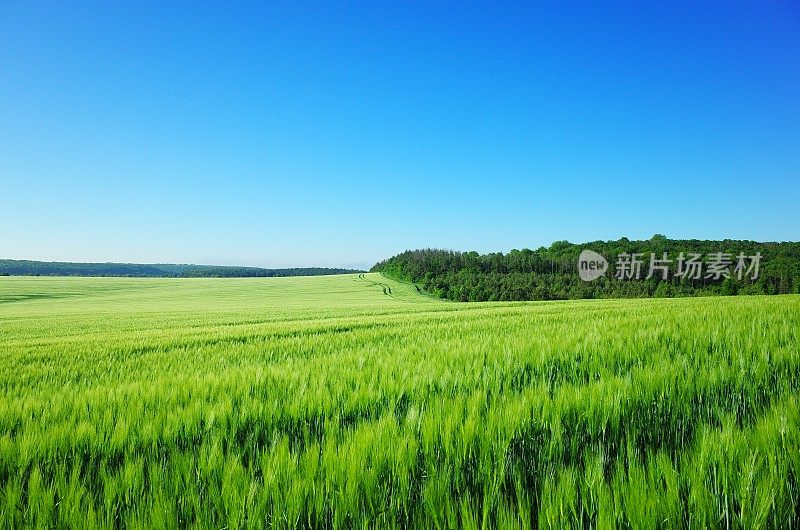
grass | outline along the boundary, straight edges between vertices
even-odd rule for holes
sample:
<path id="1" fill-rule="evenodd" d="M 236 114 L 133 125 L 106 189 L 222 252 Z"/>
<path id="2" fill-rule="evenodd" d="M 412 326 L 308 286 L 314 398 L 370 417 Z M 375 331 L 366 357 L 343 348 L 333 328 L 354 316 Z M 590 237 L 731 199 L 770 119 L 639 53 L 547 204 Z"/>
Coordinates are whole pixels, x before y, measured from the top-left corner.
<path id="1" fill-rule="evenodd" d="M 436 301 L 417 293 L 414 287 L 368 274 L 305 278 L 226 279 L 0 278 L 0 527 L 215 528 L 569 528 L 800 528 L 800 296 L 460 304 Z"/>

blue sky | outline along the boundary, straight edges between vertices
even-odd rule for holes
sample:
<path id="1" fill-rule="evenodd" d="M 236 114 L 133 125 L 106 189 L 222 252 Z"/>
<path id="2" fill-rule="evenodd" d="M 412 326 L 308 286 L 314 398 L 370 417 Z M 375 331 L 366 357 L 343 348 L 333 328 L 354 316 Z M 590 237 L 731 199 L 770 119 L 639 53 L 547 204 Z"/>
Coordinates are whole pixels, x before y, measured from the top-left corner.
<path id="1" fill-rule="evenodd" d="M 308 3 L 30 2 L 0 1 L 0 257 L 52 260 L 215 263 L 269 266 L 322 265 L 367 266 L 406 248 L 433 247 L 487 251 L 548 245 L 555 240 L 584 241 L 665 234 L 670 237 L 798 240 L 800 233 L 800 8 L 796 2 L 664 2 L 651 5 L 451 3 Z"/>

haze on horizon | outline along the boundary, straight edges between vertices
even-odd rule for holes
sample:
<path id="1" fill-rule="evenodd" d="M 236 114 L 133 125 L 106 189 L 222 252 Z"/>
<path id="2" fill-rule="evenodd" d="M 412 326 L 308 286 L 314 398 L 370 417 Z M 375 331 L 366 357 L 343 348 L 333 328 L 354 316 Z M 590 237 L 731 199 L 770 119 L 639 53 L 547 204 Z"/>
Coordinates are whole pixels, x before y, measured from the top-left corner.
<path id="1" fill-rule="evenodd" d="M 54 261 L 218 264 L 272 267 L 335 266 L 363 268 L 407 248 L 440 247 L 484 252 L 547 245 L 556 240 L 645 239 L 659 232 L 671 238 L 798 240 L 800 229 L 800 15 L 796 3 L 673 3 L 632 8 L 595 4 L 583 6 L 477 5 L 393 5 L 265 6 L 252 3 L 205 5 L 153 2 L 117 5 L 12 2 L 0 4 L 0 258 Z"/>

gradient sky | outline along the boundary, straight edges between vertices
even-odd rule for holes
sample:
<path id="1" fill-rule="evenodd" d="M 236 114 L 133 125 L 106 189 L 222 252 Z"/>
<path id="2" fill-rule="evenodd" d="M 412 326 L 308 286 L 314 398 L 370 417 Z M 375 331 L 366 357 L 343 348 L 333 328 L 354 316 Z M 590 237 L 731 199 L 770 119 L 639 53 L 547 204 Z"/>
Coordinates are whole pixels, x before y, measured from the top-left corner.
<path id="1" fill-rule="evenodd" d="M 404 249 L 432 246 L 482 252 L 548 245 L 555 240 L 646 238 L 657 232 L 678 238 L 800 240 L 800 4 L 796 2 L 654 2 L 649 5 L 556 5 L 381 2 L 352 4 L 195 2 L 0 2 L 0 257 L 51 260 L 207 263 L 270 266 L 365 266 Z"/>

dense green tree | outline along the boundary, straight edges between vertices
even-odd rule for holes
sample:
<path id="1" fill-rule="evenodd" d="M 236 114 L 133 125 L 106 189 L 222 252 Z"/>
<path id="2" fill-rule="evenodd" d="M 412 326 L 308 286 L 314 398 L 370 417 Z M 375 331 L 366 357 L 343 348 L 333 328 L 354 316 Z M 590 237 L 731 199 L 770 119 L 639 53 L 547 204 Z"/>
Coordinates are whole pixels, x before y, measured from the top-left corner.
<path id="1" fill-rule="evenodd" d="M 734 240 L 713 241 L 701 240 L 670 240 L 658 233 L 648 240 L 634 241 L 624 238 L 614 241 L 596 241 L 579 245 L 560 240 L 547 247 L 481 255 L 474 251 L 465 253 L 434 249 L 407 251 L 377 264 L 372 268 L 394 278 L 412 282 L 436 296 L 458 301 L 515 300 L 550 300 L 574 298 L 649 297 L 752 294 L 778 294 L 800 292 L 800 243 L 764 243 Z M 581 281 L 577 273 L 578 257 L 583 249 L 591 249 L 606 257 L 610 267 L 604 277 L 589 283 Z M 643 254 L 640 280 L 621 280 L 614 277 L 615 262 L 620 254 Z M 701 254 L 704 274 L 697 278 L 679 277 L 677 259 L 682 252 L 686 258 L 693 253 Z M 730 262 L 727 272 L 730 277 L 708 278 L 705 274 L 714 256 L 720 253 Z M 651 257 L 661 259 L 665 251 L 670 261 L 668 277 L 665 281 L 657 272 L 647 279 Z M 744 255 L 746 266 L 751 263 L 749 257 L 761 255 L 758 277 L 752 278 L 754 271 L 743 270 L 740 275 L 735 270 L 739 255 Z"/>

